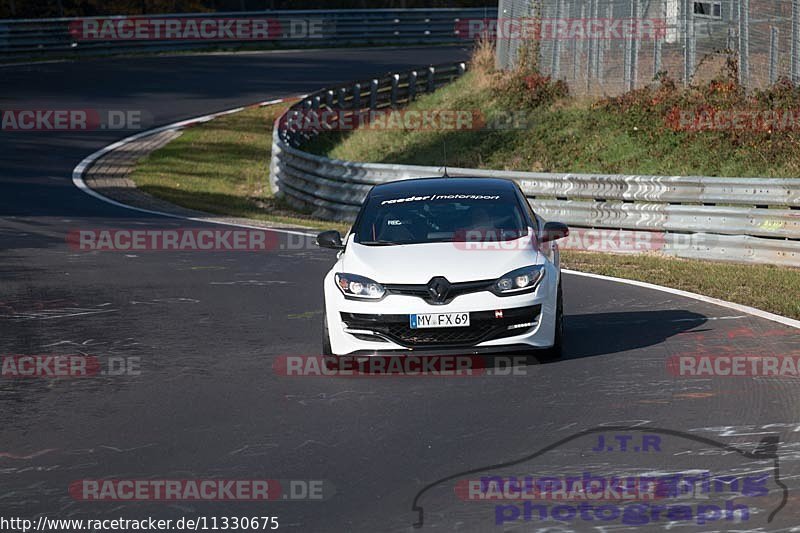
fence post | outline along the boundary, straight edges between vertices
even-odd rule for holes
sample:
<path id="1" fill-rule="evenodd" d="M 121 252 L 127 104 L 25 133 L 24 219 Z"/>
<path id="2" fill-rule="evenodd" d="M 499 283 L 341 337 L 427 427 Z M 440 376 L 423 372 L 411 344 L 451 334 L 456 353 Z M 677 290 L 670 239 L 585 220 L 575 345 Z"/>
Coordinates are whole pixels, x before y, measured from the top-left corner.
<path id="1" fill-rule="evenodd" d="M 593 61 L 592 66 L 592 77 L 597 78 L 599 77 L 599 68 L 600 46 L 601 41 L 598 36 L 592 38 Z M 594 0 L 593 11 L 593 17 L 596 21 L 599 17 L 599 8 L 600 0 Z"/>
<path id="2" fill-rule="evenodd" d="M 740 83 L 744 86 L 748 86 L 749 82 L 749 0 L 739 0 L 738 8 L 739 28 L 739 71 Z"/>
<path id="3" fill-rule="evenodd" d="M 689 14 L 689 30 L 688 53 L 688 57 L 689 79 L 692 79 L 697 66 L 697 56 L 696 52 L 697 46 L 697 27 L 694 15 L 693 10 Z M 693 1 L 689 2 L 693 9 Z"/>
<path id="4" fill-rule="evenodd" d="M 791 42 L 791 78 L 793 83 L 800 83 L 800 0 L 792 0 L 792 18 L 791 33 L 792 37 Z"/>
<path id="5" fill-rule="evenodd" d="M 572 66 L 572 77 L 576 85 L 579 78 L 580 66 L 580 45 L 585 45 L 586 37 L 585 35 L 583 41 L 573 39 L 572 45 L 573 49 L 572 58 L 573 65 Z M 586 17 L 586 5 L 581 5 L 580 12 L 580 17 L 581 21 L 585 21 Z"/>
<path id="6" fill-rule="evenodd" d="M 586 55 L 586 67 L 585 71 L 586 81 L 585 85 L 587 94 L 590 92 L 591 84 L 591 79 L 593 72 L 594 46 L 594 37 L 587 36 L 586 39 L 585 51 Z M 594 17 L 595 0 L 589 0 L 588 15 L 590 19 Z"/>
<path id="7" fill-rule="evenodd" d="M 695 66 L 695 40 L 696 36 L 694 28 L 694 13 L 693 11 L 694 5 L 692 0 L 684 0 L 682 3 L 683 10 L 682 17 L 682 28 L 684 36 L 684 66 L 683 79 L 685 88 L 689 86 Z"/>
<path id="8" fill-rule="evenodd" d="M 556 4 L 555 29 L 554 27 L 551 70 L 551 75 L 553 79 L 560 79 L 560 66 L 561 44 L 561 40 L 558 34 L 558 28 L 560 28 L 560 22 L 563 16 L 563 9 L 562 0 L 555 0 Z"/>
<path id="9" fill-rule="evenodd" d="M 633 49 L 633 43 L 634 37 L 632 31 L 630 36 L 626 36 L 624 40 L 623 57 L 623 90 L 626 91 L 632 89 L 632 71 Z M 635 10 L 636 0 L 630 0 L 630 18 L 635 21 Z"/>
<path id="10" fill-rule="evenodd" d="M 774 84 L 777 80 L 777 72 L 778 50 L 779 28 L 772 26 L 770 29 L 770 41 L 769 64 L 769 80 L 770 84 Z"/>
<path id="11" fill-rule="evenodd" d="M 597 56 L 598 54 L 598 71 L 597 78 L 602 86 L 605 81 L 605 53 L 610 47 L 610 40 L 604 39 L 598 45 Z M 613 20 L 613 5 L 609 2 L 606 7 L 606 20 Z"/>
<path id="12" fill-rule="evenodd" d="M 639 58 L 642 38 L 641 29 L 633 42 L 631 64 L 631 90 L 635 89 L 637 85 L 639 72 Z M 633 9 L 635 10 L 634 19 L 636 22 L 638 28 L 642 28 L 641 16 L 642 18 L 642 8 L 640 0 L 632 0 L 633 4 Z"/>

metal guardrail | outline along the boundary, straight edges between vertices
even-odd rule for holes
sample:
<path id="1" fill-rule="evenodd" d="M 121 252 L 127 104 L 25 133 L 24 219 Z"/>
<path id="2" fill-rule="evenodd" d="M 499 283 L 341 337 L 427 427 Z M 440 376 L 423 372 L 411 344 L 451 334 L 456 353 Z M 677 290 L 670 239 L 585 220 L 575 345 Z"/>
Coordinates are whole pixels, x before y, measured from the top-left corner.
<path id="1" fill-rule="evenodd" d="M 466 19 L 492 18 L 496 16 L 496 7 L 479 8 L 336 10 L 286 10 L 222 13 L 204 13 L 126 17 L 100 17 L 10 20 L 0 20 L 0 59 L 64 57 L 142 52 L 178 51 L 226 47 L 326 47 L 369 45 L 393 45 L 467 43 L 468 36 L 461 34 L 459 22 Z M 118 23 L 129 20 L 157 21 L 192 20 L 198 23 L 212 19 L 257 19 L 269 22 L 270 29 L 266 38 L 236 40 L 238 36 L 218 40 L 194 38 L 179 39 L 121 38 L 113 25 L 105 31 L 102 24 L 108 21 Z M 89 39 L 80 30 L 83 23 L 93 21 L 98 24 L 100 30 Z"/>
<path id="2" fill-rule="evenodd" d="M 656 236 L 660 252 L 680 257 L 800 266 L 800 179 L 785 179 L 559 174 L 455 168 L 448 168 L 449 176 L 500 177 L 517 181 L 533 207 L 543 218 L 562 221 L 574 227 L 618 230 L 623 238 L 637 238 L 643 233 Z M 349 221 L 353 219 L 369 189 L 377 183 L 442 174 L 442 167 L 363 163 L 336 160 L 304 152 L 301 146 L 320 132 L 303 128 L 290 129 L 284 119 L 292 113 L 336 109 L 377 109 L 400 106 L 412 100 L 422 90 L 429 91 L 463 74 L 466 65 L 462 64 L 429 67 L 335 87 L 310 94 L 294 105 L 277 121 L 274 129 L 270 181 L 272 190 L 292 205 L 325 219 Z M 431 81 L 428 86 L 419 83 L 422 78 Z"/>

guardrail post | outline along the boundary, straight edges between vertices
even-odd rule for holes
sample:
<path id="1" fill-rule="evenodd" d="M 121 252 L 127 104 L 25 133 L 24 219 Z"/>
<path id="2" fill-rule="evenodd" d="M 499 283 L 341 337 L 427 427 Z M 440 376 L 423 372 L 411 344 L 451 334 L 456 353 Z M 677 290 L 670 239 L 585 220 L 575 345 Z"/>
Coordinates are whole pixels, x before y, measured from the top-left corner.
<path id="1" fill-rule="evenodd" d="M 466 64 L 462 62 L 457 64 L 457 69 L 458 77 L 460 77 L 464 75 L 466 71 Z"/>
<path id="2" fill-rule="evenodd" d="M 319 110 L 321 104 L 321 100 L 320 96 L 314 96 L 312 100 L 312 109 L 316 111 Z"/>
<path id="3" fill-rule="evenodd" d="M 390 102 L 392 107 L 396 107 L 398 100 L 398 93 L 399 81 L 400 77 L 398 73 L 391 76 L 391 85 Z"/>
<path id="4" fill-rule="evenodd" d="M 429 67 L 427 75 L 427 84 L 426 89 L 428 93 L 435 91 L 435 67 Z"/>
<path id="5" fill-rule="evenodd" d="M 378 96 L 379 82 L 376 78 L 370 81 L 370 98 L 369 109 L 377 109 L 377 100 Z"/>
<path id="6" fill-rule="evenodd" d="M 416 95 L 417 71 L 413 71 L 409 74 L 408 85 L 408 89 L 409 101 L 413 101 L 415 99 Z"/>
<path id="7" fill-rule="evenodd" d="M 346 103 L 347 89 L 345 88 L 339 88 L 337 91 L 337 98 L 339 109 L 345 109 L 346 107 Z"/>
<path id="8" fill-rule="evenodd" d="M 328 90 L 326 93 L 326 107 L 329 109 L 334 109 L 334 94 L 333 90 Z"/>
<path id="9" fill-rule="evenodd" d="M 361 83 L 355 83 L 352 89 L 353 95 L 352 107 L 356 110 L 361 110 Z"/>

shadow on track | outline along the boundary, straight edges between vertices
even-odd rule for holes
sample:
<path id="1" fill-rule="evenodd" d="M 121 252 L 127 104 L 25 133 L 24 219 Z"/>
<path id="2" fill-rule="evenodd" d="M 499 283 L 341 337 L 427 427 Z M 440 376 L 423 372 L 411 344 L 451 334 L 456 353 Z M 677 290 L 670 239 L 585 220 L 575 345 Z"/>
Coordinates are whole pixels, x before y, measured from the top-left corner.
<path id="1" fill-rule="evenodd" d="M 705 323 L 707 319 L 704 315 L 684 310 L 657 310 L 655 311 L 640 311 L 570 315 L 565 316 L 565 342 L 563 359 L 573 359 L 618 353 L 659 344 L 673 336 L 693 329 Z"/>

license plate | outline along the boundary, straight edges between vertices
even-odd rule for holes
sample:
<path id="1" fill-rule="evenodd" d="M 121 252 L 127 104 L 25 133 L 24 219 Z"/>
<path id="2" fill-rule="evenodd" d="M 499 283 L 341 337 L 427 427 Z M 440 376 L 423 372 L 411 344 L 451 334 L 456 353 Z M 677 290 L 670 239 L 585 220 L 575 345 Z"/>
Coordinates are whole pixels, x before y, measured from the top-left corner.
<path id="1" fill-rule="evenodd" d="M 410 314 L 410 329 L 435 328 L 466 327 L 470 325 L 469 313 L 428 313 L 424 314 Z"/>

